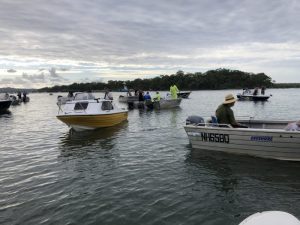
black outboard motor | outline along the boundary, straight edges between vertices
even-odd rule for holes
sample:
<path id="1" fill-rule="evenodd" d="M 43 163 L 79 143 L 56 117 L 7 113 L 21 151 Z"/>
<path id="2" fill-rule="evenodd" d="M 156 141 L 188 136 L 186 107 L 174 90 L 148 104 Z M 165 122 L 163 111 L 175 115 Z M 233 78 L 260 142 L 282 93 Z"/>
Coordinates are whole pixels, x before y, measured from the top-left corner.
<path id="1" fill-rule="evenodd" d="M 205 123 L 204 119 L 202 117 L 194 115 L 190 116 L 186 119 L 186 125 L 188 125 L 192 124 L 196 125 L 200 123 Z"/>

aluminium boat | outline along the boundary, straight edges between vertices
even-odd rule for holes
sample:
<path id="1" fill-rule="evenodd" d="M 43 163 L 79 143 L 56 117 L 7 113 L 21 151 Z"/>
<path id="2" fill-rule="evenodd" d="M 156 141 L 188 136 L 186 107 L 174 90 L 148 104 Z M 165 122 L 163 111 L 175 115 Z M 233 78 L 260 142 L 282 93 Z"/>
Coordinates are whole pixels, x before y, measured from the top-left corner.
<path id="1" fill-rule="evenodd" d="M 192 148 L 213 151 L 220 151 L 229 153 L 242 154 L 265 158 L 293 161 L 300 161 L 300 131 L 288 131 L 284 129 L 293 121 L 258 120 L 239 120 L 237 121 L 249 127 L 247 128 L 232 128 L 229 124 L 205 123 L 204 120 L 199 120 L 195 122 L 190 122 L 189 117 L 185 126 L 184 127 L 190 141 Z"/>

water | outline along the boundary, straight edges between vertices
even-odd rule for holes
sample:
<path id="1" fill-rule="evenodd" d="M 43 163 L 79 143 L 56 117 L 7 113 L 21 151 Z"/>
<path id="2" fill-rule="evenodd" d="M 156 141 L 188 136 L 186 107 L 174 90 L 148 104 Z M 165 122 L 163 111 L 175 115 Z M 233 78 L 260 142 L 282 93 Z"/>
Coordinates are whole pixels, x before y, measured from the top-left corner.
<path id="1" fill-rule="evenodd" d="M 116 127 L 88 132 L 74 132 L 55 118 L 57 111 L 56 101 L 57 93 L 51 96 L 47 94 L 30 94 L 31 102 L 18 106 L 12 106 L 9 114 L 0 116 L 1 137 L 0 142 L 0 224 L 29 224 L 109 224 L 113 225 L 124 224 L 154 225 L 159 224 L 218 224 L 225 225 L 237 224 L 249 215 L 259 211 L 280 210 L 289 212 L 300 218 L 300 163 L 261 159 L 253 157 L 203 151 L 192 149 L 183 128 L 186 117 L 193 114 L 205 116 L 210 116 L 228 93 L 238 93 L 237 89 L 226 91 L 193 91 L 189 99 L 183 100 L 180 108 L 171 110 L 151 111 L 133 110 L 129 112 L 128 121 Z M 267 90 L 274 95 L 268 102 L 238 102 L 233 108 L 236 116 L 253 116 L 260 119 L 299 119 L 300 103 L 300 89 Z M 117 99 L 118 93 L 113 94 Z"/>

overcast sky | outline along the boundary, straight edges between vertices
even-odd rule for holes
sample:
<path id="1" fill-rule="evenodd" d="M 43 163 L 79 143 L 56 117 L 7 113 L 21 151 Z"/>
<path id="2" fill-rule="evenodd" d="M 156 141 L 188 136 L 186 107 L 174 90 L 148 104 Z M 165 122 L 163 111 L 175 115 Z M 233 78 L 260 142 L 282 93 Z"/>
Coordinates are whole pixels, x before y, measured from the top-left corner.
<path id="1" fill-rule="evenodd" d="M 179 70 L 186 72 L 204 72 L 211 69 L 223 68 L 236 69 L 253 73 L 263 72 L 278 82 L 300 82 L 300 0 L 294 0 L 143 0 L 0 0 L 0 87 L 40 87 L 77 82 L 83 82 L 117 80 L 123 80 L 154 77 L 158 75 L 175 73 Z"/>

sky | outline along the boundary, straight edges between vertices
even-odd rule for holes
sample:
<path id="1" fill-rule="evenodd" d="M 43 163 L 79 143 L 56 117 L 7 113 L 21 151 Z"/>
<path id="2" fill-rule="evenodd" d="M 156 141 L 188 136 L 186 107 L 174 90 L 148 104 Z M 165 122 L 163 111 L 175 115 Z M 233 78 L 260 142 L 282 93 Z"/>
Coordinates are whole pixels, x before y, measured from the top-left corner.
<path id="1" fill-rule="evenodd" d="M 0 0 L 0 87 L 35 88 L 57 85 L 70 84 L 74 82 L 106 82 L 110 80 L 128 80 L 150 78 L 162 75 L 174 74 L 179 70 L 186 72 L 205 72 L 209 70 L 224 68 L 256 73 L 264 72 L 278 83 L 300 82 L 300 0 L 150 0 Z"/>

